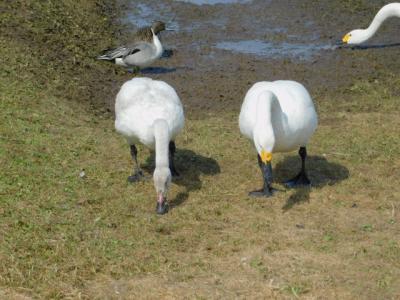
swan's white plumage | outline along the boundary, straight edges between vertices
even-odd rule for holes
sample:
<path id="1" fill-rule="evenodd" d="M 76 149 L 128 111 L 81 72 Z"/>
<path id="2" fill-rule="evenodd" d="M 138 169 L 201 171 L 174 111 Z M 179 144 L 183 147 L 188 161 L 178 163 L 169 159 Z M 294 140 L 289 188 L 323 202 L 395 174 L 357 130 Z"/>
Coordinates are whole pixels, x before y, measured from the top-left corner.
<path id="1" fill-rule="evenodd" d="M 115 110 L 116 115 L 115 126 L 116 130 L 125 137 L 130 144 L 141 143 L 154 150 L 155 141 L 153 124 L 158 118 L 167 121 L 170 140 L 174 139 L 184 126 L 184 115 L 181 102 L 175 90 L 169 85 L 162 81 L 153 80 L 149 78 L 135 78 L 124 83 L 116 97 Z"/>
<path id="2" fill-rule="evenodd" d="M 395 17 L 400 17 L 400 3 L 391 3 L 384 6 L 380 9 L 367 29 L 357 29 L 350 32 L 346 34 L 343 38 L 343 42 L 353 45 L 357 45 L 367 41 L 372 37 L 373 37 L 384 21 L 390 18 Z"/>
<path id="3" fill-rule="evenodd" d="M 169 85 L 162 81 L 153 80 L 149 78 L 136 78 L 124 83 L 116 97 L 115 110 L 116 115 L 115 126 L 116 130 L 125 137 L 131 146 L 139 142 L 150 148 L 155 149 L 156 159 L 156 164 L 153 176 L 154 184 L 157 194 L 157 213 L 163 214 L 167 211 L 166 199 L 171 181 L 171 173 L 169 163 L 169 143 L 174 140 L 178 133 L 183 129 L 184 123 L 184 116 L 182 104 L 175 90 Z"/>
<path id="4" fill-rule="evenodd" d="M 241 108 L 239 119 L 239 126 L 242 134 L 254 142 L 255 147 L 260 155 L 262 150 L 269 152 L 286 152 L 291 151 L 306 145 L 317 127 L 317 115 L 311 97 L 303 85 L 293 81 L 276 81 L 274 82 L 259 82 L 253 85 L 247 93 Z"/>

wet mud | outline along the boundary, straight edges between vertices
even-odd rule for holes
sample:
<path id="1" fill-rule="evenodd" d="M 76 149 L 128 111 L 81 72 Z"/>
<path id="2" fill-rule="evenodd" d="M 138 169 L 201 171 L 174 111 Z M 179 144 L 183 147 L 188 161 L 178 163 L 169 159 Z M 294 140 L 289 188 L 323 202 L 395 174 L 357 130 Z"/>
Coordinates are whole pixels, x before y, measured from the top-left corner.
<path id="1" fill-rule="evenodd" d="M 362 47 L 337 46 L 344 34 L 353 29 L 367 27 L 378 9 L 383 5 L 385 1 L 376 1 L 353 7 L 350 1 L 243 0 L 183 0 L 179 1 L 141 0 L 124 4 L 124 14 L 120 20 L 127 28 L 124 33 L 124 39 L 129 40 L 129 33 L 138 27 L 150 24 L 155 20 L 166 21 L 168 27 L 175 30 L 161 33 L 161 39 L 165 48 L 169 50 L 170 55 L 166 55 L 151 67 L 142 71 L 141 75 L 163 80 L 175 87 L 181 97 L 187 111 L 194 116 L 210 111 L 214 112 L 239 110 L 245 93 L 252 84 L 258 81 L 271 81 L 281 79 L 297 80 L 305 85 L 314 97 L 337 98 L 341 94 L 345 95 L 347 89 L 358 80 L 374 80 L 398 74 L 400 65 L 400 19 L 394 19 L 387 21 L 375 37 Z"/>

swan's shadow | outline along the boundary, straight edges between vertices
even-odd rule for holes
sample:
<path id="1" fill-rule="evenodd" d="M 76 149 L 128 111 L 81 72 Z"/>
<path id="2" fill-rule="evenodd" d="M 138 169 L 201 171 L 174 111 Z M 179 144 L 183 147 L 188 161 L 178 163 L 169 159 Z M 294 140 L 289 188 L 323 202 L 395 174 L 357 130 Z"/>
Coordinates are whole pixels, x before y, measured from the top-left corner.
<path id="1" fill-rule="evenodd" d="M 145 68 L 141 70 L 140 71 L 141 74 L 155 74 L 153 75 L 160 74 L 166 74 L 175 72 L 180 71 L 191 71 L 194 69 L 186 66 L 179 66 L 177 67 L 172 68 L 156 67 L 151 67 Z"/>
<path id="2" fill-rule="evenodd" d="M 343 49 L 360 50 L 377 49 L 392 48 L 396 47 L 400 47 L 400 42 L 398 43 L 383 44 L 367 45 L 354 45 L 356 46 L 340 45 L 338 47 L 339 49 Z"/>
<path id="3" fill-rule="evenodd" d="M 178 206 L 187 200 L 191 191 L 198 190 L 202 187 L 202 183 L 199 177 L 203 174 L 208 175 L 214 175 L 220 173 L 220 168 L 216 160 L 210 157 L 206 157 L 187 149 L 181 149 L 177 148 L 175 155 L 175 166 L 180 175 L 178 178 L 174 178 L 173 182 L 180 186 L 185 186 L 185 191 L 178 194 L 170 203 L 170 209 Z M 142 168 L 148 172 L 152 172 L 155 167 L 155 153 L 152 151 Z"/>
<path id="4" fill-rule="evenodd" d="M 176 72 L 177 69 L 176 68 L 172 68 L 156 67 L 149 67 L 141 70 L 140 71 L 141 74 L 164 74 Z"/>
<path id="5" fill-rule="evenodd" d="M 294 193 L 287 200 L 285 204 L 282 208 L 284 212 L 285 212 L 292 208 L 294 205 L 309 201 L 311 188 L 321 188 L 327 185 L 334 185 L 348 178 L 349 176 L 349 170 L 344 166 L 337 163 L 328 162 L 325 157 L 319 156 L 308 156 L 306 162 L 306 169 L 311 182 L 311 187 L 297 188 Z M 283 182 L 295 176 L 301 167 L 301 160 L 299 156 L 287 156 L 285 159 L 277 164 L 274 169 L 274 176 L 277 182 Z"/>

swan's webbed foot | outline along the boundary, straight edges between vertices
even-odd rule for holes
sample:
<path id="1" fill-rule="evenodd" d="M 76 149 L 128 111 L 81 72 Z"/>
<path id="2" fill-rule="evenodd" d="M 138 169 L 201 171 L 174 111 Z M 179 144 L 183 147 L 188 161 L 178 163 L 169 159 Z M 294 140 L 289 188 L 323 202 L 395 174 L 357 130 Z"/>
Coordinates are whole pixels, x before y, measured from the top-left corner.
<path id="1" fill-rule="evenodd" d="M 276 190 L 270 187 L 266 188 L 265 188 L 258 190 L 256 190 L 251 192 L 250 191 L 248 195 L 252 197 L 255 197 L 259 198 L 263 197 L 267 198 L 273 196 L 273 194 Z"/>
<path id="2" fill-rule="evenodd" d="M 311 184 L 311 183 L 305 172 L 301 171 L 298 175 L 293 178 L 289 180 L 284 183 L 288 188 L 293 188 L 301 186 L 310 186 Z"/>
<path id="3" fill-rule="evenodd" d="M 156 211 L 157 214 L 162 215 L 167 213 L 169 209 L 169 206 L 167 201 L 162 201 L 164 202 L 157 202 Z"/>
<path id="4" fill-rule="evenodd" d="M 131 183 L 138 182 L 145 179 L 145 177 L 142 170 L 137 170 L 135 173 L 129 176 L 128 175 L 127 181 Z"/>

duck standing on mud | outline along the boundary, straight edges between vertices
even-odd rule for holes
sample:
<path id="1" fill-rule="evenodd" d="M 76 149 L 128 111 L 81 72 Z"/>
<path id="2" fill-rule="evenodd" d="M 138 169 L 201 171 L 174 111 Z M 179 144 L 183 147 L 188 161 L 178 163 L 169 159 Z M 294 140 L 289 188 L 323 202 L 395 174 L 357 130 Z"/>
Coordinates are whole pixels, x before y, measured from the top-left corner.
<path id="1" fill-rule="evenodd" d="M 166 29 L 164 22 L 157 21 L 150 27 L 144 27 L 139 29 L 133 36 L 133 40 L 130 44 L 111 49 L 106 50 L 104 54 L 97 57 L 97 59 L 111 61 L 118 65 L 129 68 L 144 68 L 149 66 L 163 54 L 163 47 L 158 37 L 158 33 Z"/>

